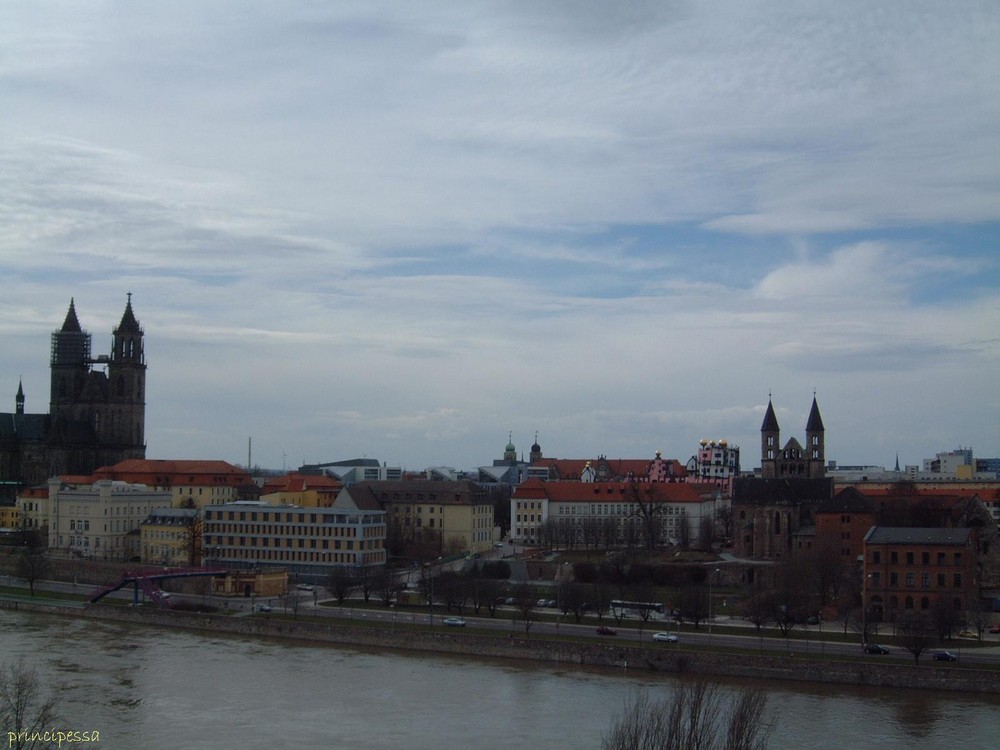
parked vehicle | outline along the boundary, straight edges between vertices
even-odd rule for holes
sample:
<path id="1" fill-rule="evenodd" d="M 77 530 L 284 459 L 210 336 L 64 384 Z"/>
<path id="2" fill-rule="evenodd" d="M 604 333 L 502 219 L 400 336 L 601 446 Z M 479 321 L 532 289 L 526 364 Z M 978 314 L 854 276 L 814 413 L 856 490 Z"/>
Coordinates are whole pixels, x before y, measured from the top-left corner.
<path id="1" fill-rule="evenodd" d="M 958 637 L 965 638 L 978 639 L 978 633 L 968 629 L 964 629 L 959 631 L 957 635 Z"/>
<path id="2" fill-rule="evenodd" d="M 458 617 L 448 617 L 444 619 L 444 623 L 446 626 L 461 627 L 465 627 L 467 622 L 463 619 Z"/>
<path id="3" fill-rule="evenodd" d="M 946 651 L 939 651 L 934 653 L 932 657 L 934 661 L 942 661 L 953 662 L 958 660 L 958 656 L 950 652 Z"/>
<path id="4" fill-rule="evenodd" d="M 678 641 L 677 635 L 667 632 L 658 632 L 653 635 L 653 640 L 661 642 L 673 643 Z"/>
<path id="5" fill-rule="evenodd" d="M 989 632 L 993 634 L 1000 634 L 1000 624 L 998 624 L 990 628 Z"/>
<path id="6" fill-rule="evenodd" d="M 888 648 L 881 645 L 875 644 L 865 644 L 864 649 L 864 653 L 868 654 L 883 655 L 889 654 L 890 652 Z"/>
<path id="7" fill-rule="evenodd" d="M 295 587 L 301 591 L 312 592 L 315 588 L 311 585 L 307 584 L 299 584 Z"/>
<path id="8" fill-rule="evenodd" d="M 254 611 L 267 613 L 272 611 L 272 607 L 268 605 L 264 604 L 258 604 L 254 606 Z"/>
<path id="9" fill-rule="evenodd" d="M 607 626 L 602 626 L 596 627 L 596 632 L 598 635 L 615 636 L 617 633 L 617 631 Z"/>

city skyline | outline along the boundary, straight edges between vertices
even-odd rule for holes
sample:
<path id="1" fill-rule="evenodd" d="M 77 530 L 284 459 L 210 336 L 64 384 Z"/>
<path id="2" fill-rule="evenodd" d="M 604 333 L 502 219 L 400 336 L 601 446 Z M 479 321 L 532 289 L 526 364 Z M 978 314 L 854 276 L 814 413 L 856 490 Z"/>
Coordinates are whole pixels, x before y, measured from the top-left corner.
<path id="1" fill-rule="evenodd" d="M 759 428 L 771 392 L 784 439 L 802 436 L 814 391 L 827 429 L 827 459 L 843 464 L 916 464 L 941 452 L 969 445 L 978 457 L 1000 456 L 1000 336 L 1000 135 L 997 131 L 1000 10 L 988 3 L 920 4 L 897 16 L 864 3 L 690 6 L 514 3 L 447 3 L 428 8 L 371 3 L 298 4 L 182 4 L 87 7 L 60 3 L 0 7 L 0 98 L 0 268 L 8 287 L 0 306 L 0 411 L 11 411 L 22 378 L 28 412 L 48 411 L 49 336 L 63 321 L 71 296 L 97 353 L 106 351 L 128 291 L 147 337 L 147 457 L 245 460 L 251 437 L 254 463 L 271 468 L 366 456 L 411 469 L 443 464 L 467 469 L 500 458 L 509 433 L 525 457 L 536 433 L 546 457 L 690 457 L 702 437 L 740 445 L 744 469 L 759 465 Z"/>

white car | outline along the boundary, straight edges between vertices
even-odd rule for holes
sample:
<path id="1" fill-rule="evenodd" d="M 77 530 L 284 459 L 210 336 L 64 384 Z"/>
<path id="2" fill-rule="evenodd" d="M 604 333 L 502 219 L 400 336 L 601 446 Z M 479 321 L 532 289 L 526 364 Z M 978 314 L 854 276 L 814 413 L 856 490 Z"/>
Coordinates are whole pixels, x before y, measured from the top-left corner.
<path id="1" fill-rule="evenodd" d="M 464 619 L 457 617 L 449 617 L 444 619 L 444 623 L 446 626 L 461 627 L 466 626 L 466 622 Z"/>
<path id="2" fill-rule="evenodd" d="M 674 643 L 678 641 L 677 635 L 667 632 L 658 632 L 653 635 L 653 640 L 661 642 Z"/>

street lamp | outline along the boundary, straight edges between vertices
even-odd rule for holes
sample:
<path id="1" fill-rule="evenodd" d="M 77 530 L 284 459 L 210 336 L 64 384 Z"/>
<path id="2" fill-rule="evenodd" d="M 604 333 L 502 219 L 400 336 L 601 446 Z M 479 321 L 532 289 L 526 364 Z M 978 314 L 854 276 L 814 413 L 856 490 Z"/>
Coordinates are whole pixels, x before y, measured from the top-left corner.
<path id="1" fill-rule="evenodd" d="M 714 575 L 718 573 L 721 569 L 717 568 L 709 574 L 709 617 L 708 619 L 709 635 L 711 635 L 712 629 L 713 601 L 712 594 L 712 579 Z"/>

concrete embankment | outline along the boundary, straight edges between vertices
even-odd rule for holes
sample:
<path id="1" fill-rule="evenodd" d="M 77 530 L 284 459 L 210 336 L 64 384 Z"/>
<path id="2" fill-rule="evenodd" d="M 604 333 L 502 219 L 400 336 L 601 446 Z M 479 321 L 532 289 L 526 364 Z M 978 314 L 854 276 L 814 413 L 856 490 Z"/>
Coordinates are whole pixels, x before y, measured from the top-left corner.
<path id="1" fill-rule="evenodd" d="M 0 600 L 1 609 L 41 613 L 244 636 L 287 639 L 307 642 L 544 662 L 565 666 L 576 665 L 668 673 L 808 682 L 814 684 L 839 684 L 1000 694 L 1000 671 L 936 665 L 928 660 L 919 666 L 874 661 L 842 661 L 822 660 L 801 656 L 734 655 L 684 649 L 676 646 L 645 648 L 609 643 L 586 643 L 537 637 L 501 636 L 462 631 L 434 631 L 364 625 L 325 619 L 293 621 L 263 616 L 233 617 L 111 606 L 94 606 L 83 608 L 19 601 Z"/>

